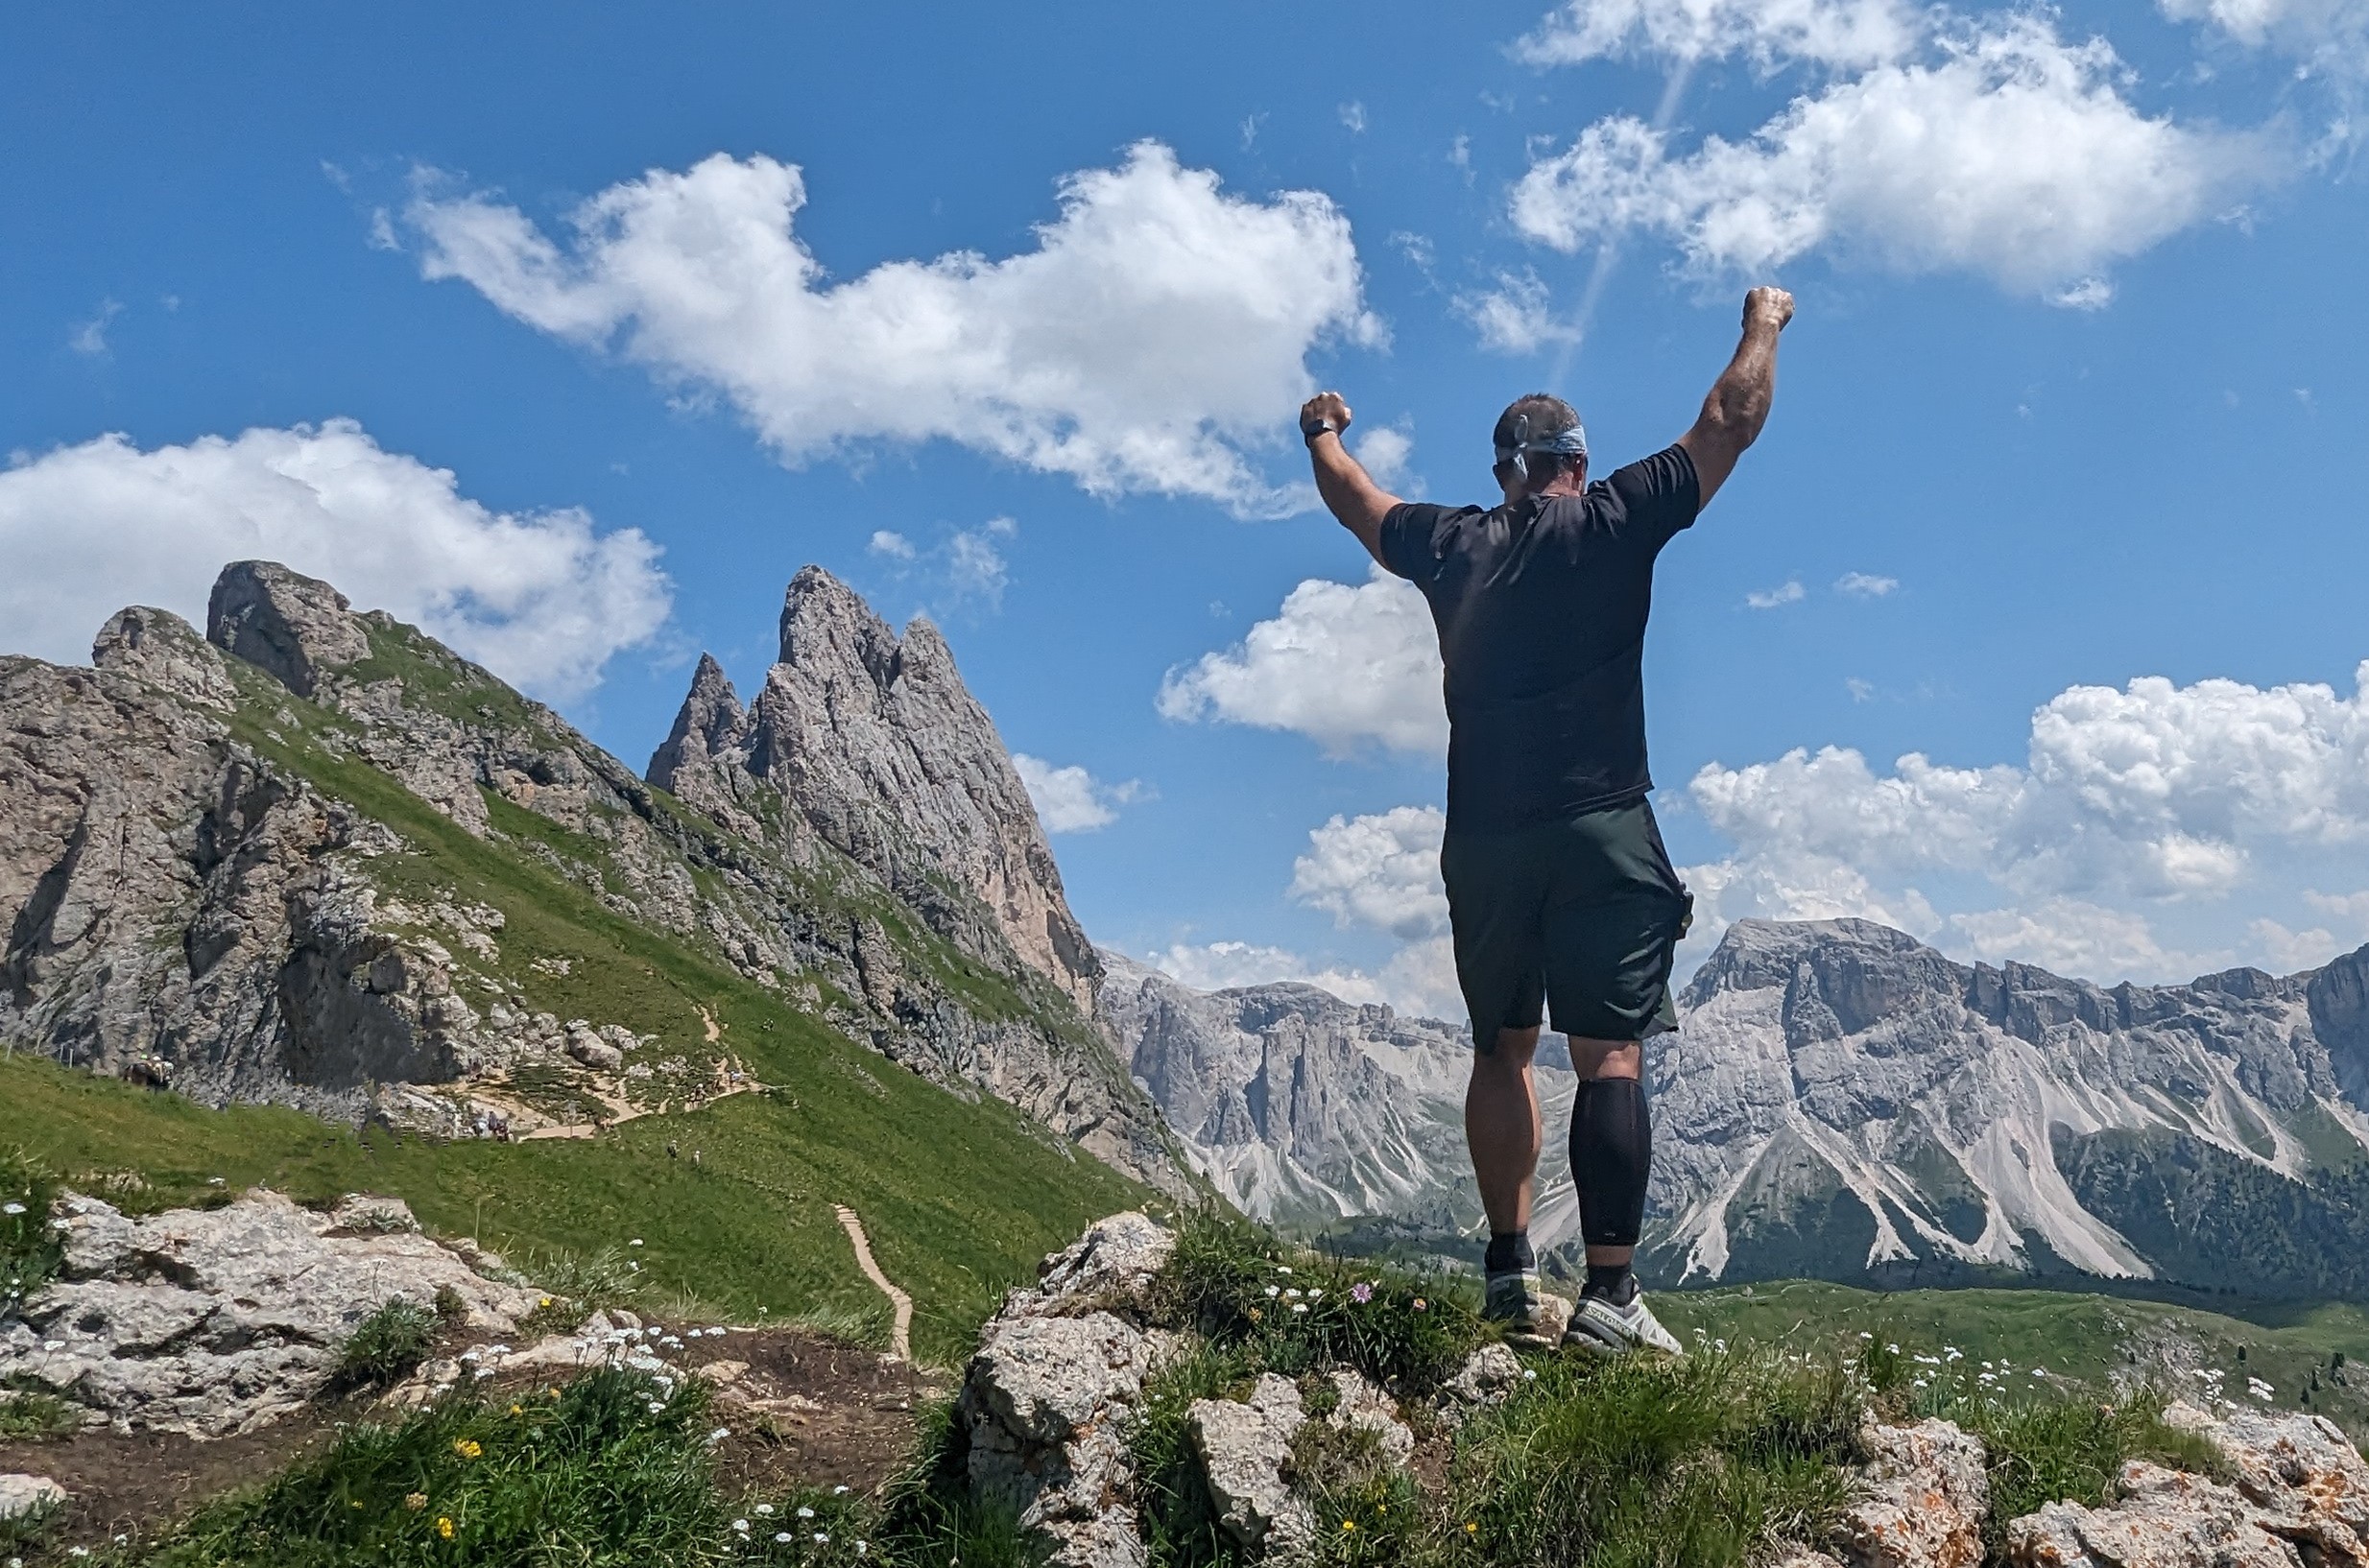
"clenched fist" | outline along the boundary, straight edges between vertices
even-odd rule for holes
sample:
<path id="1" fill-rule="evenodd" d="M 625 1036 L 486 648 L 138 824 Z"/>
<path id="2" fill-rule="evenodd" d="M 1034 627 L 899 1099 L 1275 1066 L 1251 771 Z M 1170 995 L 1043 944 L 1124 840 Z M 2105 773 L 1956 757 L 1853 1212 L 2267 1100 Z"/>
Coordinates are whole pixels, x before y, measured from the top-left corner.
<path id="1" fill-rule="evenodd" d="M 1766 322 L 1781 331 L 1792 318 L 1796 304 L 1789 292 L 1773 286 L 1759 286 L 1749 292 L 1744 302 L 1743 319 L 1747 329 L 1758 322 Z"/>
<path id="2" fill-rule="evenodd" d="M 1352 421 L 1352 411 L 1340 394 L 1328 390 L 1307 400 L 1300 410 L 1299 422 L 1304 439 L 1311 440 L 1326 428 L 1337 433 L 1346 431 Z"/>

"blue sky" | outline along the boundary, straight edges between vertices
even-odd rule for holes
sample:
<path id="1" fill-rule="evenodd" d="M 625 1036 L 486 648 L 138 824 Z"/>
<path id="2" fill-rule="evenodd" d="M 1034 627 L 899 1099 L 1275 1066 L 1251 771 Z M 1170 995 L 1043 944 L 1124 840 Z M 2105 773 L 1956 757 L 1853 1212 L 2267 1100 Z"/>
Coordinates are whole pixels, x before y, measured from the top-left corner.
<path id="1" fill-rule="evenodd" d="M 2369 34 L 2364 0 L 2222 0 L 1924 12 L 1881 0 L 1535 1 L 1446 8 L 14 8 L 1 51 L 0 647 L 74 658 L 108 609 L 136 598 L 194 610 L 222 558 L 274 553 L 431 627 L 541 694 L 636 765 L 662 735 L 703 648 L 752 692 L 770 658 L 782 583 L 807 560 L 845 575 L 892 618 L 931 613 L 1042 795 L 1074 903 L 1096 938 L 1206 981 L 1316 975 L 1350 992 L 1444 1010 L 1436 680 L 1420 620 L 1305 496 L 1290 415 L 1307 389 L 1338 385 L 1408 492 L 1480 497 L 1495 410 L 1538 386 L 1570 395 L 1609 462 L 1673 440 L 1731 348 L 1743 286 L 1778 280 L 1799 296 L 1769 432 L 1714 507 L 1663 556 L 1647 677 L 1660 810 L 1707 916 L 1875 915 L 1966 957 L 2024 958 L 2111 981 L 2250 962 L 2293 969 L 2369 937 L 2369 705 L 2360 701 L 2369 512 L 2355 480 L 2368 413 L 2358 130 Z"/>

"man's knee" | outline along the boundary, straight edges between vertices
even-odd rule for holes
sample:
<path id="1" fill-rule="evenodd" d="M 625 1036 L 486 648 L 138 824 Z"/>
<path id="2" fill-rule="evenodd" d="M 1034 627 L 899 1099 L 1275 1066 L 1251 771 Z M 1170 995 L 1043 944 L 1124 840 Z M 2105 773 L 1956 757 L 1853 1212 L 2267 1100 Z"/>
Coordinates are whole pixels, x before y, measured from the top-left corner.
<path id="1" fill-rule="evenodd" d="M 1534 1026 L 1524 1029 L 1499 1029 L 1489 1050 L 1475 1052 L 1472 1074 L 1475 1079 L 1519 1076 L 1529 1068 L 1534 1057 L 1540 1034 L 1540 1027 Z"/>
<path id="2" fill-rule="evenodd" d="M 1591 1039 L 1573 1036 L 1567 1040 L 1575 1072 L 1583 1081 L 1602 1079 L 1641 1079 L 1642 1047 L 1640 1042 Z"/>

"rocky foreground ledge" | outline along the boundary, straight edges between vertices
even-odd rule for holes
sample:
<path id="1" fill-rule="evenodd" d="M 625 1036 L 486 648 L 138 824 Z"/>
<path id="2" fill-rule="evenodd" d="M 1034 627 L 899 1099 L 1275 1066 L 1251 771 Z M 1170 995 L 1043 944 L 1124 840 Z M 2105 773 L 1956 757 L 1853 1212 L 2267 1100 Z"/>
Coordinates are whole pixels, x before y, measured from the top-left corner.
<path id="1" fill-rule="evenodd" d="M 1145 1568 L 1147 1482 L 1132 1466 L 1128 1434 L 1143 1409 L 1147 1384 L 1196 1345 L 1162 1282 L 1177 1238 L 1139 1213 L 1108 1218 L 1045 1264 L 1037 1288 L 1015 1292 L 984 1331 L 957 1402 L 969 1482 L 978 1497 L 1012 1507 L 1063 1568 Z M 2110 1507 L 2054 1503 L 2005 1527 L 2005 1560 L 2024 1568 L 2369 1568 L 2369 1466 L 2334 1425 L 2313 1414 L 2210 1411 L 2174 1403 L 2165 1423 L 2198 1437 L 2227 1464 L 2229 1483 L 2134 1461 Z M 1194 1400 L 1188 1414 L 1192 1452 L 1225 1538 L 1249 1556 L 1282 1563 L 1308 1557 L 1320 1532 L 1342 1526 L 1318 1517 L 1295 1469 L 1310 1424 L 1368 1434 L 1384 1465 L 1407 1466 L 1420 1441 L 1443 1446 L 1469 1418 L 1514 1396 L 1534 1374 L 1503 1344 L 1487 1343 L 1424 1398 L 1406 1398 L 1345 1366 L 1296 1380 L 1266 1373 L 1230 1397 Z M 1785 1568 L 1974 1568 L 1983 1561 L 1992 1493 L 1983 1441 L 1945 1419 L 1894 1424 L 1873 1419 L 1861 1430 L 1853 1499 L 1833 1539 L 1796 1549 Z"/>
<path id="2" fill-rule="evenodd" d="M 969 1504 L 1009 1510 L 1059 1568 L 1151 1568 L 1181 1490 L 1237 1561 L 1392 1561 L 1345 1552 L 1343 1494 L 1318 1469 L 1345 1456 L 1405 1487 L 1392 1499 L 1421 1512 L 1471 1464 L 1476 1435 L 1526 1433 L 1551 1384 L 1583 1390 L 1608 1374 L 1483 1342 L 1469 1322 L 1381 1356 L 1354 1334 L 1327 1341 L 1319 1324 L 1361 1324 L 1360 1313 L 1426 1313 L 1420 1278 L 1372 1275 L 1274 1248 L 1213 1261 L 1141 1213 L 1101 1220 L 986 1323 L 936 1444 L 915 1468 Z M 604 1365 L 643 1374 L 664 1390 L 696 1378 L 739 1420 L 795 1423 L 818 1407 L 768 1390 L 744 1359 L 696 1361 L 681 1338 L 603 1313 L 562 1334 L 535 1333 L 552 1303 L 491 1257 L 426 1238 L 399 1201 L 356 1196 L 321 1214 L 257 1192 L 217 1208 L 133 1219 L 89 1197 L 61 1200 L 62 1275 L 0 1322 L 0 1387 L 40 1390 L 70 1402 L 89 1426 L 225 1438 L 283 1420 L 330 1388 L 354 1328 L 385 1301 L 401 1297 L 467 1328 L 477 1348 L 428 1363 L 381 1398 L 391 1416 L 496 1375 L 562 1382 Z M 1993 1457 L 1977 1436 L 1943 1419 L 1887 1419 L 1861 1385 L 1830 1455 L 1846 1461 L 1843 1503 L 1812 1542 L 1762 1543 L 1754 1559 L 1792 1568 L 1971 1568 L 1989 1560 L 2043 1568 L 2369 1568 L 2369 1465 L 2333 1423 L 2312 1415 L 2171 1404 L 2163 1424 L 2190 1438 L 2211 1476 L 2134 1461 L 2100 1506 L 2057 1501 L 2004 1524 L 1993 1517 Z M 57 1489 L 36 1476 L 0 1476 L 0 1515 L 59 1504 Z M 1480 1547 L 1424 1556 L 1424 1562 L 1512 1562 Z M 1231 1327 L 1213 1325 L 1208 1279 L 1232 1292 Z M 1147 1460 L 1153 1429 L 1172 1434 L 1165 1460 Z M 1274 1351 L 1341 1344 L 1339 1360 Z M 1186 1390 L 1180 1368 L 1224 1366 Z M 1426 1324 L 1458 1316 L 1435 1301 Z M 1266 1361 L 1241 1354 L 1261 1334 Z"/>

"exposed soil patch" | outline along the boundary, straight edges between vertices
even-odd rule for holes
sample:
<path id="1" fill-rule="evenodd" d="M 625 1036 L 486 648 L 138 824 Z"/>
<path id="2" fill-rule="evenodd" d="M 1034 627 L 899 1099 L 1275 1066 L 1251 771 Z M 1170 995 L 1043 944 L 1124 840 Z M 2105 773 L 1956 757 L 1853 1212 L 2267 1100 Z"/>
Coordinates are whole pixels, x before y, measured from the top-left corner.
<path id="1" fill-rule="evenodd" d="M 328 1441 L 337 1411 L 323 1407 L 298 1413 L 256 1434 L 207 1440 L 162 1433 L 119 1434 L 101 1427 L 60 1437 L 0 1444 L 0 1473 L 28 1473 L 51 1478 L 68 1490 L 72 1498 L 48 1536 L 60 1551 L 71 1543 L 96 1546 L 117 1533 L 141 1532 L 154 1522 L 177 1516 L 201 1502 L 251 1482 Z"/>
<path id="2" fill-rule="evenodd" d="M 800 1333 L 769 1331 L 705 1340 L 689 1362 L 727 1377 L 717 1390 L 718 1419 L 733 1433 L 719 1448 L 719 1481 L 728 1494 L 738 1488 L 773 1491 L 799 1485 L 847 1485 L 867 1492 L 890 1477 L 911 1451 L 918 1407 L 948 1390 L 948 1380 L 874 1351 Z M 735 1362 L 746 1362 L 746 1370 L 730 1372 Z"/>
<path id="3" fill-rule="evenodd" d="M 719 1489 L 728 1497 L 750 1491 L 777 1495 L 802 1485 L 842 1485 L 868 1492 L 893 1475 L 911 1450 L 917 1407 L 945 1390 L 946 1379 L 876 1353 L 794 1329 L 762 1329 L 701 1338 L 668 1359 L 687 1368 L 712 1367 L 717 1421 L 732 1433 L 716 1450 Z M 149 1535 L 200 1504 L 272 1474 L 332 1440 L 336 1425 L 365 1419 L 400 1420 L 403 1411 L 378 1408 L 368 1395 L 316 1405 L 251 1435 L 208 1440 L 159 1433 L 120 1434 L 102 1428 L 46 1439 L 0 1442 L 0 1471 L 48 1476 L 68 1489 L 73 1501 L 48 1536 L 47 1555 L 27 1554 L 28 1563 L 60 1560 L 69 1545 L 98 1547 L 119 1532 Z M 560 1381 L 546 1371 L 492 1379 L 492 1389 L 503 1392 Z"/>

